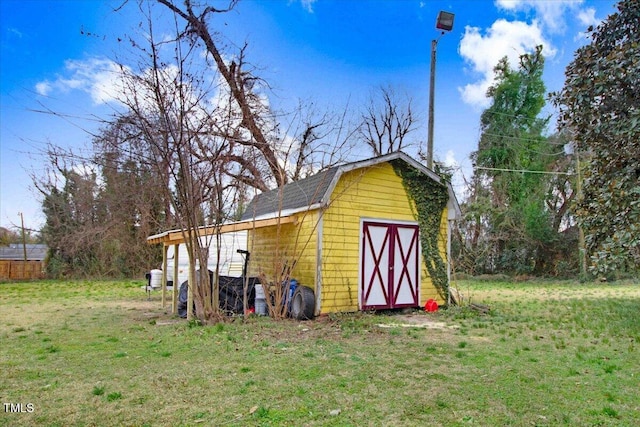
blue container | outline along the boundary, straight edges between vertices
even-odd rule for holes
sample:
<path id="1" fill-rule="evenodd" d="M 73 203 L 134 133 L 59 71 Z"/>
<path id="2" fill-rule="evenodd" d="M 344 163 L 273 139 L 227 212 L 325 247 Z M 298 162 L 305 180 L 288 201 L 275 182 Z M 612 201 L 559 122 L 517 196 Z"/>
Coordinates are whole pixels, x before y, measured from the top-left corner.
<path id="1" fill-rule="evenodd" d="M 295 279 L 290 279 L 289 282 L 288 291 L 284 291 L 284 304 L 286 308 L 287 315 L 290 313 L 292 297 L 298 285 L 298 281 Z M 285 284 L 285 290 L 286 288 L 286 282 Z"/>

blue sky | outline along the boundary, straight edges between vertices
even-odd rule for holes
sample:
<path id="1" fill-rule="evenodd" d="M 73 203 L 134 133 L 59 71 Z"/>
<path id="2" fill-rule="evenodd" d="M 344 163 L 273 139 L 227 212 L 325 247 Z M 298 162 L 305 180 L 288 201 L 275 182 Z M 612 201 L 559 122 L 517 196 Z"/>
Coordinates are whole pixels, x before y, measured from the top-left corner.
<path id="1" fill-rule="evenodd" d="M 412 98 L 414 110 L 421 118 L 409 153 L 413 155 L 426 140 L 431 40 L 439 36 L 434 23 L 439 10 L 455 13 L 454 30 L 439 40 L 437 57 L 434 153 L 436 159 L 458 167 L 457 188 L 461 190 L 462 175 L 471 177 L 469 155 L 477 146 L 480 113 L 488 105 L 484 94 L 493 77 L 492 68 L 503 55 L 516 62 L 518 55 L 544 43 L 547 59 L 544 78 L 549 92 L 562 88 L 565 69 L 577 47 L 587 42 L 583 33 L 589 25 L 596 24 L 614 11 L 615 1 L 603 0 L 282 0 L 242 0 L 234 11 L 214 20 L 229 45 L 248 43 L 247 58 L 273 87 L 271 105 L 294 105 L 298 99 L 313 100 L 320 108 L 340 112 L 348 105 L 353 114 L 366 103 L 373 89 L 384 85 Z M 42 151 L 48 142 L 78 149 L 88 144 L 101 119 L 107 117 L 114 107 L 108 94 L 115 89 L 108 72 L 114 61 L 135 61 L 118 37 L 138 31 L 140 17 L 136 1 L 131 0 L 121 9 L 114 11 L 123 1 L 1 0 L 0 5 L 0 226 L 10 228 L 19 223 L 19 211 L 24 213 L 26 227 L 39 228 L 45 221 L 30 176 L 44 173 Z M 363 148 L 355 152 L 353 157 L 366 158 L 371 154 Z"/>

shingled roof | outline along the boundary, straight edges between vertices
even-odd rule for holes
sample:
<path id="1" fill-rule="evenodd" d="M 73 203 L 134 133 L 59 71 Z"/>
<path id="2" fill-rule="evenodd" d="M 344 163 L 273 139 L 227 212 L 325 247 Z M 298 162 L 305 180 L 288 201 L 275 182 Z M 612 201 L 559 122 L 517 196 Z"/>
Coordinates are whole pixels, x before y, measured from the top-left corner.
<path id="1" fill-rule="evenodd" d="M 249 204 L 241 219 L 245 220 L 257 218 L 277 212 L 285 212 L 311 206 L 321 202 L 323 198 L 330 186 L 340 167 L 336 166 L 304 179 L 287 184 L 281 188 L 262 193 L 256 196 Z"/>
<path id="2" fill-rule="evenodd" d="M 403 152 L 399 151 L 369 159 L 336 166 L 304 179 L 287 184 L 280 189 L 275 189 L 257 195 L 249 204 L 241 219 L 242 221 L 254 219 L 260 219 L 276 215 L 285 216 L 292 213 L 320 206 L 328 202 L 330 196 L 338 180 L 343 173 L 357 169 L 367 167 L 394 160 L 401 160 L 416 168 L 437 182 L 442 183 L 441 177 Z M 450 208 L 454 208 L 449 212 L 457 218 L 460 214 L 460 209 L 450 183 L 444 183 L 447 187 L 450 198 Z"/>

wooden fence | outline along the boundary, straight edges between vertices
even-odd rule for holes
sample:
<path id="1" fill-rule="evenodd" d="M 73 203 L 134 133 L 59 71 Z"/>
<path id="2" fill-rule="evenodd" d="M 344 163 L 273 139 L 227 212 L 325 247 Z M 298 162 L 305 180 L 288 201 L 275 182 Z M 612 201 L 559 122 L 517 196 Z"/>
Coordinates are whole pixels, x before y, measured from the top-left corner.
<path id="1" fill-rule="evenodd" d="M 39 279 L 44 278 L 44 262 L 40 261 L 29 261 L 5 260 L 0 260 L 0 279 L 18 280 Z"/>

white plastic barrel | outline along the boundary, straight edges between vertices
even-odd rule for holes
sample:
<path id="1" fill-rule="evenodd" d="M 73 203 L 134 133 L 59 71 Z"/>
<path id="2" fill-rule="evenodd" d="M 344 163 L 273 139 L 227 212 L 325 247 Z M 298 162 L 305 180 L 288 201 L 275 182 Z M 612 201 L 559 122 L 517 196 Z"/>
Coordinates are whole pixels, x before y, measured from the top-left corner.
<path id="1" fill-rule="evenodd" d="M 153 288 L 158 288 L 162 286 L 162 270 L 156 269 L 154 269 L 150 271 L 151 277 L 150 282 L 150 286 Z"/>
<path id="2" fill-rule="evenodd" d="M 266 299 L 265 295 L 264 290 L 261 284 L 255 284 L 255 313 L 258 315 L 267 315 L 267 310 Z"/>

